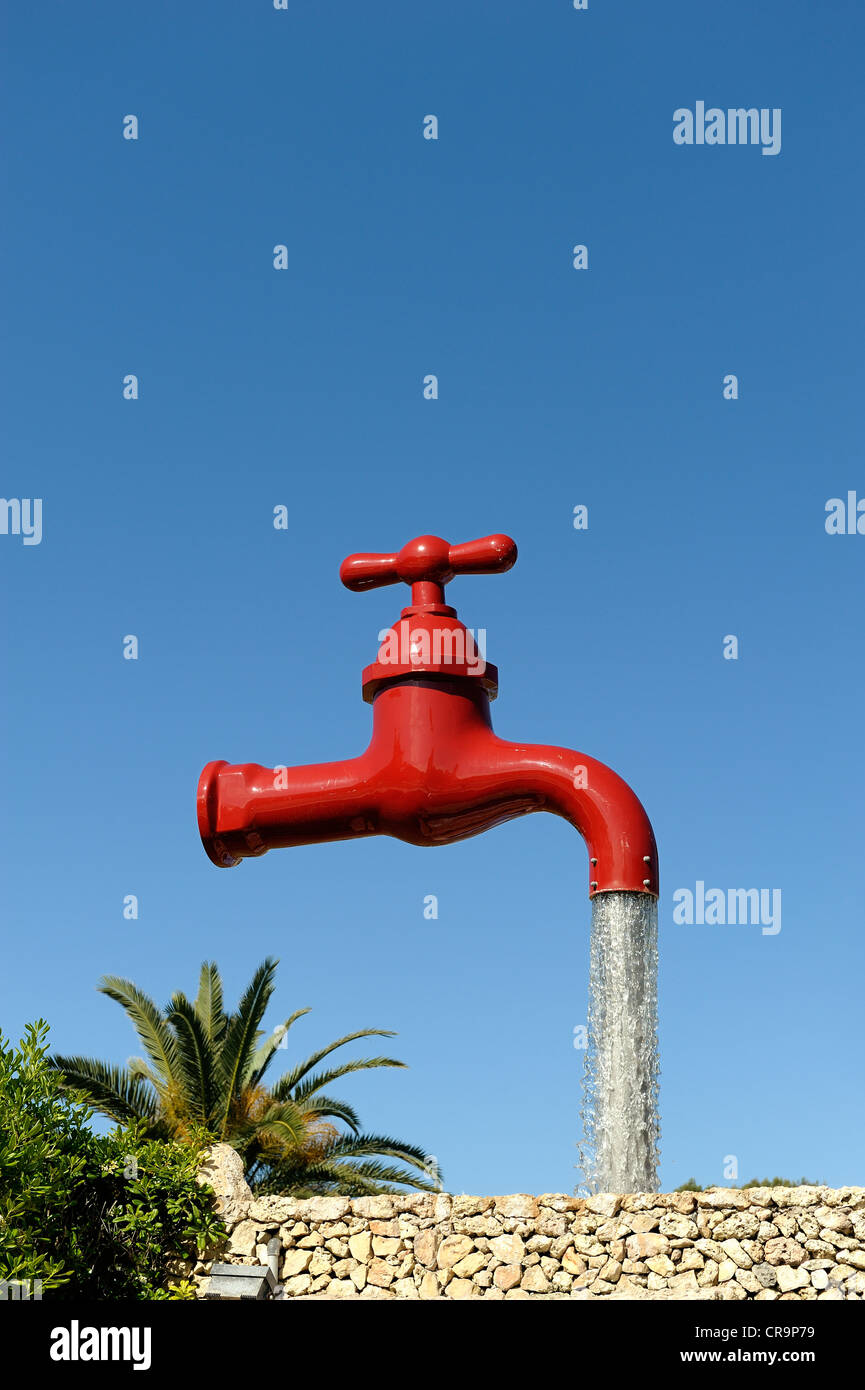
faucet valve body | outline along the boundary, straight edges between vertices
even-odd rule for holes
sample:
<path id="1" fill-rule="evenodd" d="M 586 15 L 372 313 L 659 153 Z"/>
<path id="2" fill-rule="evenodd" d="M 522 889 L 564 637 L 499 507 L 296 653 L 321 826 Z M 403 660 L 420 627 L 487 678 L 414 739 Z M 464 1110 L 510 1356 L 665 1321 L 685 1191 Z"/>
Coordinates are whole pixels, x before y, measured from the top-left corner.
<path id="1" fill-rule="evenodd" d="M 416 845 L 441 845 L 470 837 L 506 820 L 542 809 L 565 817 L 584 836 L 590 855 L 590 897 L 604 891 L 633 891 L 658 896 L 658 862 L 654 835 L 644 808 L 626 783 L 604 764 L 568 749 L 501 740 L 493 732 L 488 702 L 497 694 L 497 673 L 444 598 L 444 586 L 457 574 L 503 573 L 514 565 L 518 548 L 508 536 L 496 535 L 453 547 L 437 536 L 418 537 L 396 554 L 353 554 L 341 565 L 341 579 L 350 590 L 363 591 L 401 581 L 412 585 L 412 602 L 385 636 L 376 661 L 363 672 L 363 698 L 373 706 L 373 733 L 368 749 L 358 758 L 297 768 L 209 763 L 198 782 L 198 823 L 205 850 L 215 864 L 227 868 L 272 849 L 385 833 Z"/>
<path id="2" fill-rule="evenodd" d="M 412 604 L 402 610 L 399 622 L 390 629 L 379 650 L 377 661 L 363 671 L 363 698 L 370 704 L 385 683 L 405 676 L 432 675 L 478 680 L 492 700 L 499 689 L 497 668 L 486 663 L 485 652 L 479 652 L 473 636 L 458 619 L 455 609 L 445 604 L 444 587 L 457 574 L 505 573 L 517 559 L 517 546 L 508 536 L 494 535 L 453 547 L 440 537 L 427 535 L 414 539 L 395 554 L 353 554 L 344 561 L 339 572 L 345 587 L 360 592 L 402 581 L 412 586 Z"/>

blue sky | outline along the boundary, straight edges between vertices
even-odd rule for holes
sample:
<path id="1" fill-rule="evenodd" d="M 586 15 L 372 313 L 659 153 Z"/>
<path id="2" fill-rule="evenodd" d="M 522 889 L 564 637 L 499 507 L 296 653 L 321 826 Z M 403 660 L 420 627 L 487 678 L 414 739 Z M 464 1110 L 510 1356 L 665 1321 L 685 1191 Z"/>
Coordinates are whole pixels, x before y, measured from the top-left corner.
<path id="1" fill-rule="evenodd" d="M 198 772 L 211 758 L 293 765 L 360 753 L 371 727 L 359 677 L 404 599 L 397 589 L 356 596 L 339 585 L 338 564 L 352 550 L 392 550 L 424 531 L 458 541 L 505 530 L 521 549 L 509 575 L 455 580 L 448 594 L 501 671 L 494 726 L 503 737 L 567 745 L 612 764 L 642 796 L 660 843 L 661 1186 L 724 1180 L 724 1156 L 737 1155 L 740 1179 L 777 1174 L 862 1183 L 863 777 L 861 622 L 865 536 L 827 536 L 826 500 L 865 488 L 861 438 L 862 7 L 770 0 L 763 4 L 528 3 L 315 5 L 211 2 L 18 6 L 6 19 L 6 310 L 4 496 L 43 499 L 42 544 L 0 534 L 4 592 L 3 873 L 5 916 L 0 1022 L 8 1035 L 42 1014 L 58 1049 L 122 1061 L 138 1049 L 120 1008 L 93 992 L 102 973 L 126 974 L 160 1000 L 195 985 L 201 959 L 217 958 L 233 999 L 266 953 L 281 958 L 273 1025 L 297 1007 L 313 1008 L 292 1035 L 302 1053 L 362 1025 L 397 1029 L 393 1049 L 412 1069 L 349 1079 L 342 1088 L 369 1127 L 424 1145 L 456 1192 L 572 1190 L 583 1056 L 571 1043 L 586 1014 L 589 912 L 585 846 L 562 820 L 535 815 L 442 851 L 382 839 L 278 852 L 225 873 L 201 851 L 193 806 Z M 782 108 L 783 150 L 674 145 L 673 110 L 706 105 Z M 783 890 L 783 930 L 675 925 L 673 891 L 696 884 Z M 139 636 L 139 661 L 122 660 L 124 635 Z M 140 377 L 140 399 L 121 398 L 126 373 Z M 572 269 L 574 244 L 589 246 L 589 270 Z M 724 374 L 739 376 L 739 400 L 722 399 Z M 289 270 L 272 269 L 275 244 L 289 246 Z M 439 376 L 439 400 L 422 399 L 425 374 Z M 121 139 L 128 113 L 140 117 L 140 139 Z M 139 896 L 139 920 L 122 918 L 124 895 Z M 722 659 L 725 635 L 739 637 L 739 660 Z M 439 140 L 421 138 L 428 113 L 439 116 Z M 589 507 L 588 530 L 573 529 L 575 505 Z M 289 506 L 289 530 L 271 525 L 278 504 Z M 428 893 L 439 896 L 439 920 L 422 915 Z"/>

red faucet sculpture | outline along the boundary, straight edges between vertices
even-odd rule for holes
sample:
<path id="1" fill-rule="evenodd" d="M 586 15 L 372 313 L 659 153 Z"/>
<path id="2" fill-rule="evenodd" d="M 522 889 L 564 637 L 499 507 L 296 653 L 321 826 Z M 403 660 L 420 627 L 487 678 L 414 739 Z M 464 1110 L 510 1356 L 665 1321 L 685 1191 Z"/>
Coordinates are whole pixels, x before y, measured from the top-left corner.
<path id="1" fill-rule="evenodd" d="M 496 535 L 455 546 L 436 536 L 419 536 L 394 554 L 352 554 L 341 565 L 341 582 L 356 592 L 404 581 L 412 586 L 411 604 L 387 633 L 376 661 L 363 672 L 363 699 L 373 706 L 373 733 L 368 749 L 355 759 L 292 768 L 210 762 L 199 777 L 198 822 L 204 848 L 214 864 L 227 868 L 272 849 L 385 834 L 416 845 L 442 845 L 475 835 L 509 819 L 542 809 L 565 817 L 583 836 L 590 855 L 590 894 L 623 890 L 658 895 L 657 851 L 651 824 L 637 796 L 617 774 L 600 762 L 565 748 L 502 740 L 493 733 L 489 704 L 497 695 L 497 673 L 444 598 L 444 586 L 457 575 L 507 572 L 517 560 L 517 545 L 506 535 Z"/>

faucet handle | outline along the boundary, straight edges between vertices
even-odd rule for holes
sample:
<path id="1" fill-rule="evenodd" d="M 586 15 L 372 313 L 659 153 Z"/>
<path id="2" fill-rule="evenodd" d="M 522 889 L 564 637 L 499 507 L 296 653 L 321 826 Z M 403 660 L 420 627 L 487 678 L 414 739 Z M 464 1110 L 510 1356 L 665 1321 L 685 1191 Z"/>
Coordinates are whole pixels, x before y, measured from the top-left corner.
<path id="1" fill-rule="evenodd" d="M 399 582 L 413 585 L 412 602 L 416 605 L 443 602 L 443 587 L 458 574 L 502 573 L 510 569 L 517 559 L 517 545 L 511 538 L 501 533 L 452 546 L 441 537 L 426 535 L 414 538 L 397 553 L 355 553 L 346 558 L 340 568 L 340 577 L 346 587 L 358 593 Z"/>

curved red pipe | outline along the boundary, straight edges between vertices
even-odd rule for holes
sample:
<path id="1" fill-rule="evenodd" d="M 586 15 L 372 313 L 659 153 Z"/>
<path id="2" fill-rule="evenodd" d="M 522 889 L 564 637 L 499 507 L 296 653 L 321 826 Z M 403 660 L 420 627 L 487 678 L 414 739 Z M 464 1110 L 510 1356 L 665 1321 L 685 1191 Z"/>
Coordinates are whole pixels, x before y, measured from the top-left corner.
<path id="1" fill-rule="evenodd" d="M 212 762 L 202 771 L 198 792 L 198 823 L 204 846 L 213 863 L 226 868 L 275 848 L 385 834 L 416 845 L 442 845 L 469 837 L 516 816 L 543 810 L 565 817 L 585 839 L 590 858 L 590 893 L 624 890 L 659 895 L 657 850 L 651 824 L 637 796 L 618 775 L 602 763 L 566 748 L 501 740 L 492 731 L 487 694 L 476 680 L 400 679 L 380 689 L 373 700 L 373 734 L 367 750 L 356 759 L 290 768 Z"/>

